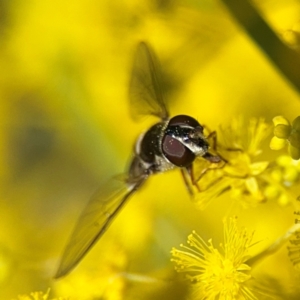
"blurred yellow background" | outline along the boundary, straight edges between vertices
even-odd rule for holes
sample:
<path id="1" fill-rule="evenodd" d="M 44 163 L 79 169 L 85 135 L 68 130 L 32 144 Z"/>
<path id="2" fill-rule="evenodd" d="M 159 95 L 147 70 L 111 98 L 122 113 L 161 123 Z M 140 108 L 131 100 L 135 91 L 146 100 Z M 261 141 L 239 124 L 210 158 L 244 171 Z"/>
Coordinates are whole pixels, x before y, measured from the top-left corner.
<path id="1" fill-rule="evenodd" d="M 68 276 L 57 281 L 53 279 L 65 244 L 80 213 L 94 191 L 112 176 L 126 171 L 136 137 L 157 120 L 151 117 L 138 124 L 131 120 L 128 107 L 128 88 L 133 58 L 138 42 L 144 40 L 152 46 L 160 60 L 163 72 L 167 79 L 165 84 L 171 115 L 188 113 L 213 130 L 227 124 L 236 116 L 264 117 L 269 123 L 276 114 L 292 119 L 299 115 L 299 94 L 277 70 L 257 46 L 237 24 L 221 2 L 211 0 L 197 1 L 164 0 L 96 1 L 21 1 L 0 1 L 0 240 L 0 299 L 9 299 L 38 290 L 46 291 L 50 287 L 52 296 L 74 299 L 165 299 L 182 299 L 183 288 L 156 279 L 175 275 L 170 260 L 170 249 L 186 240 L 186 236 L 194 229 L 206 239 L 213 237 L 216 244 L 222 241 L 222 217 L 232 214 L 232 201 L 227 197 L 215 199 L 204 211 L 197 211 L 190 199 L 178 170 L 153 177 L 131 200 L 102 239 L 75 270 Z M 275 203 L 266 203 L 255 209 L 235 209 L 241 225 L 256 231 L 256 239 L 262 241 L 255 250 L 263 249 L 287 229 L 293 222 L 292 207 L 281 208 Z M 300 2 L 291 0 L 281 1 L 268 0 L 262 2 L 256 1 L 260 11 L 276 32 L 283 38 L 297 28 L 300 18 Z M 262 272 L 280 278 L 284 286 L 294 279 L 286 253 L 283 249 L 276 258 L 269 258 L 261 267 Z M 279 268 L 278 260 L 286 264 L 286 268 Z M 120 291 L 113 295 L 107 291 Z"/>

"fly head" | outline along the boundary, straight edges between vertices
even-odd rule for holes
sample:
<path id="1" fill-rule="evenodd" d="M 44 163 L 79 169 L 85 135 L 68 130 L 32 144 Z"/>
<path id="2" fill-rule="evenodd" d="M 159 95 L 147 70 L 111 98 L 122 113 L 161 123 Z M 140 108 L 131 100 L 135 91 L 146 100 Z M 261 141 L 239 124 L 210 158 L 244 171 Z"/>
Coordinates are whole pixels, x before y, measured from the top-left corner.
<path id="1" fill-rule="evenodd" d="M 208 152 L 209 146 L 208 142 L 206 138 L 203 133 L 203 128 L 198 121 L 193 118 L 189 116 L 183 115 L 179 115 L 172 118 L 169 122 L 164 134 L 162 141 L 162 151 L 165 156 L 170 162 L 179 167 L 187 167 L 191 165 L 197 156 L 204 156 Z"/>

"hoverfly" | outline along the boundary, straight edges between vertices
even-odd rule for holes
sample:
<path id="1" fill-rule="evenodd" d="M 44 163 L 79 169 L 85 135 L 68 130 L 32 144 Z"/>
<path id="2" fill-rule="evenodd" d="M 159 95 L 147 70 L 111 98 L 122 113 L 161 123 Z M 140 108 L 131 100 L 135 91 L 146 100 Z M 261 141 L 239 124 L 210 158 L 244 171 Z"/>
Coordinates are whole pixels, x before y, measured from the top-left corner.
<path id="1" fill-rule="evenodd" d="M 57 272 L 55 277 L 58 278 L 67 274 L 76 266 L 103 234 L 127 201 L 134 192 L 141 187 L 150 175 L 167 171 L 177 167 L 185 171 L 185 176 L 189 175 L 193 184 L 192 166 L 195 159 L 201 157 L 212 163 L 218 163 L 223 159 L 218 155 L 214 155 L 209 152 L 209 144 L 208 139 L 203 132 L 204 128 L 192 117 L 185 115 L 180 115 L 170 118 L 168 112 L 164 98 L 161 83 L 161 73 L 154 53 L 144 41 L 138 45 L 134 61 L 132 72 L 129 92 L 131 114 L 135 117 L 142 114 L 153 115 L 161 119 L 147 131 L 140 135 L 135 145 L 135 149 L 129 169 L 124 180 L 111 180 L 104 188 L 99 190 L 86 206 L 79 219 L 64 252 Z"/>

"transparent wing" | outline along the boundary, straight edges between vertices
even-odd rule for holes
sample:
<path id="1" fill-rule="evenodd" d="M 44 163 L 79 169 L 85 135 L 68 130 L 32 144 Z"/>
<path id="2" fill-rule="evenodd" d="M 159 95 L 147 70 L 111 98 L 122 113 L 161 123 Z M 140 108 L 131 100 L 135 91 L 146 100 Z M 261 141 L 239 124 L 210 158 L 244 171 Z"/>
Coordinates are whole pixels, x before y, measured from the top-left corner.
<path id="1" fill-rule="evenodd" d="M 141 42 L 138 46 L 134 60 L 129 91 L 130 105 L 130 110 L 132 118 L 136 120 L 141 116 L 150 114 L 158 117 L 164 120 L 168 119 L 168 113 L 164 99 L 161 83 L 161 74 L 158 62 L 153 51 L 151 49 L 145 42 Z"/>
<path id="2" fill-rule="evenodd" d="M 87 205 L 76 225 L 64 252 L 57 272 L 54 278 L 58 278 L 65 275 L 73 269 L 81 260 L 103 234 L 113 220 L 116 215 L 121 209 L 131 194 L 143 183 L 144 179 L 142 179 L 138 182 L 129 186 L 123 181 L 113 179 L 107 183 L 104 188 L 98 190 Z"/>

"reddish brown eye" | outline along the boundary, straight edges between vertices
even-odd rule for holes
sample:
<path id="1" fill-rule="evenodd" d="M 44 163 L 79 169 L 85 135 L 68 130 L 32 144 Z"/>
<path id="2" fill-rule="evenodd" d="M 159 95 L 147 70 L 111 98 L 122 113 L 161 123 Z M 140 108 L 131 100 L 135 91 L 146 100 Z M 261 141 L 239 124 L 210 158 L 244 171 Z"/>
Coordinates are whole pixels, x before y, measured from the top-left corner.
<path id="1" fill-rule="evenodd" d="M 186 167 L 188 166 L 194 161 L 195 157 L 194 153 L 183 145 L 182 143 L 168 135 L 163 136 L 162 145 L 162 149 L 163 153 L 168 160 L 175 165 L 179 167 Z"/>
<path id="2" fill-rule="evenodd" d="M 191 117 L 186 115 L 180 115 L 173 117 L 169 122 L 168 126 L 190 125 L 189 126 L 194 128 L 197 127 L 202 127 L 199 123 L 198 121 Z"/>

